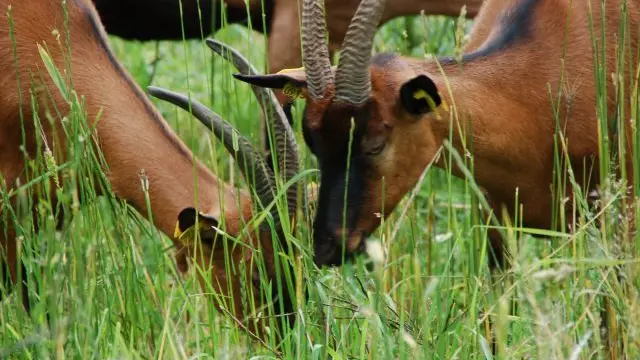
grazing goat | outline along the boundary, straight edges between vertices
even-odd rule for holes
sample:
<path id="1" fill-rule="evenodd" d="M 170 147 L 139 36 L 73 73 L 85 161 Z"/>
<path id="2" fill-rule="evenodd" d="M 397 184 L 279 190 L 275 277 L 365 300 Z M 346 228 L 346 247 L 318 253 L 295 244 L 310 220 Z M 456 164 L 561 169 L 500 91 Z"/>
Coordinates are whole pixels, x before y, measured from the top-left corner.
<path id="1" fill-rule="evenodd" d="M 114 194 L 145 214 L 146 202 L 139 175 L 143 170 L 148 180 L 148 191 L 154 224 L 165 234 L 172 236 L 180 257 L 191 253 L 204 270 L 212 269 L 212 279 L 199 278 L 200 284 L 211 283 L 216 290 L 232 299 L 227 309 L 238 319 L 246 321 L 245 327 L 253 333 L 263 334 L 264 320 L 248 321 L 252 316 L 241 301 L 241 291 L 248 293 L 259 312 L 273 300 L 271 295 L 265 297 L 259 288 L 258 259 L 263 258 L 268 277 L 273 280 L 276 273 L 274 258 L 274 236 L 280 232 L 277 220 L 275 232 L 263 225 L 254 232 L 247 224 L 255 210 L 254 202 L 266 206 L 274 202 L 276 178 L 262 158 L 235 129 L 210 111 L 203 112 L 201 104 L 193 103 L 193 113 L 207 117 L 208 125 L 231 153 L 253 191 L 249 193 L 225 183 L 208 170 L 177 137 L 145 95 L 115 58 L 107 42 L 106 33 L 90 0 L 0 0 L 0 7 L 10 15 L 3 18 L 0 30 L 0 174 L 9 190 L 25 183 L 25 161 L 36 157 L 39 150 L 36 137 L 44 136 L 49 144 L 56 144 L 54 151 L 59 163 L 66 161 L 67 142 L 61 119 L 71 108 L 49 76 L 40 72 L 43 67 L 37 45 L 47 42 L 51 57 L 57 66 L 70 71 L 70 81 L 78 94 L 84 97 L 84 106 L 107 165 L 106 173 Z M 3 280 L 16 283 L 20 276 L 21 263 L 19 250 L 19 227 L 6 217 L 8 204 L 4 203 L 0 210 L 0 259 L 4 269 Z M 297 146 L 290 128 L 273 95 L 269 89 L 269 100 L 282 126 L 276 125 L 276 147 L 288 153 L 281 163 L 287 181 L 298 171 Z M 218 225 L 218 220 L 230 236 L 236 236 L 251 246 L 229 246 L 232 267 L 242 262 L 245 267 L 228 272 L 237 275 L 230 279 L 226 278 L 223 240 L 209 227 Z M 202 232 L 202 245 L 194 255 L 190 244 L 184 244 L 176 238 L 195 224 L 198 213 L 205 227 Z M 175 103 L 186 102 L 186 97 L 159 89 L 152 89 L 153 95 L 172 99 Z M 290 312 L 291 302 L 284 288 L 284 297 L 276 308 Z M 52 121 L 42 121 L 42 131 L 37 131 L 32 119 L 36 114 L 41 119 L 53 116 Z M 29 97 L 32 92 L 39 105 L 33 108 Z M 55 200 L 56 192 L 39 196 Z M 29 303 L 25 295 L 22 300 L 28 311 Z M 279 217 L 276 210 L 270 210 L 275 220 Z M 55 116 L 44 109 L 56 109 Z M 15 55 L 11 39 L 15 38 Z M 34 108 L 39 109 L 37 114 L 31 113 Z M 60 36 L 58 45 L 54 34 Z M 24 127 L 24 144 L 21 134 Z M 26 288 L 22 283 L 23 296 Z"/>
<path id="2" fill-rule="evenodd" d="M 560 224 L 552 224 L 552 184 L 554 157 L 554 135 L 559 128 L 567 140 L 566 152 L 576 174 L 595 174 L 590 179 L 597 179 L 598 127 L 594 73 L 594 51 L 609 71 L 616 69 L 616 49 L 624 45 L 630 55 L 624 57 L 627 80 L 631 79 L 637 65 L 639 8 L 638 2 L 626 1 L 627 19 L 621 19 L 622 0 L 597 1 L 593 0 L 486 0 L 477 17 L 462 58 L 415 59 L 388 54 L 370 55 L 374 33 L 384 13 L 385 0 L 363 0 L 347 30 L 338 66 L 332 68 L 325 40 L 325 24 L 322 0 L 304 0 L 302 22 L 303 68 L 262 76 L 236 76 L 242 81 L 268 88 L 299 87 L 306 100 L 303 128 L 306 142 L 318 159 L 321 175 L 321 183 L 314 225 L 315 260 L 318 265 L 337 265 L 363 248 L 363 240 L 381 223 L 380 214 L 387 216 L 414 185 L 430 162 L 444 167 L 444 157 L 435 158 L 446 139 L 459 152 L 471 151 L 474 158 L 474 178 L 487 193 L 491 206 L 499 215 L 504 208 L 512 218 L 520 204 L 524 210 L 519 218 L 526 227 L 550 228 Z M 494 256 L 489 265 L 500 265 L 504 256 L 501 237 L 496 233 L 489 233 Z M 606 103 L 611 114 L 615 113 L 615 88 L 608 85 Z M 549 94 L 560 94 L 558 120 L 557 124 Z M 592 49 L 592 33 L 597 44 L 607 44 L 607 52 Z M 619 35 L 623 20 L 630 22 L 624 37 Z M 587 191 L 598 185 L 593 181 L 580 183 Z M 460 168 L 453 166 L 455 175 L 464 175 Z M 562 211 L 571 211 L 569 200 Z M 623 93 L 634 93 L 628 87 Z"/>

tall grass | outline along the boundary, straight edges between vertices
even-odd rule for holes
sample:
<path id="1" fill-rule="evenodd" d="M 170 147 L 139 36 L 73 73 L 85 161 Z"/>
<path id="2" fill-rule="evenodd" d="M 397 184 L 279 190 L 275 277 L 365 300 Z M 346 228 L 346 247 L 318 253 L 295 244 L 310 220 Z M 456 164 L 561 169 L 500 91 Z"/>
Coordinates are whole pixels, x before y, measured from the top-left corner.
<path id="1" fill-rule="evenodd" d="M 105 164 L 91 136 L 81 94 L 76 94 L 68 80 L 50 65 L 40 76 L 59 76 L 57 83 L 71 107 L 63 122 L 68 148 L 58 150 L 38 137 L 36 156 L 27 158 L 30 181 L 16 188 L 2 183 L 2 224 L 16 223 L 28 271 L 33 312 L 29 317 L 22 309 L 17 292 L 0 304 L 0 358 L 31 359 L 60 358 L 102 359 L 251 358 L 322 359 L 326 358 L 493 359 L 492 344 L 495 340 L 497 358 L 576 359 L 638 357 L 640 312 L 638 301 L 638 237 L 628 229 L 638 202 L 625 192 L 628 185 L 637 193 L 638 184 L 624 184 L 611 175 L 624 165 L 625 151 L 632 151 L 632 168 L 623 169 L 639 175 L 637 65 L 629 47 L 599 42 L 600 34 L 592 34 L 598 57 L 613 49 L 620 52 L 618 69 L 606 69 L 597 60 L 593 70 L 598 83 L 601 150 L 602 186 L 600 207 L 587 207 L 584 192 L 565 193 L 568 183 L 579 183 L 587 174 L 571 174 L 560 128 L 556 137 L 554 197 L 558 202 L 568 198 L 575 204 L 576 231 L 560 228 L 547 231 L 522 228 L 517 217 L 503 226 L 514 261 L 507 280 L 495 282 L 486 267 L 487 250 L 486 233 L 491 224 L 476 209 L 486 203 L 471 176 L 458 180 L 447 170 L 429 169 L 416 187 L 370 240 L 371 248 L 383 251 L 370 259 L 361 257 L 341 268 L 319 270 L 312 264 L 310 234 L 302 225 L 286 240 L 298 255 L 285 250 L 282 259 L 293 264 L 297 283 L 289 273 L 278 285 L 262 279 L 262 286 L 289 286 L 297 295 L 297 322 L 278 349 L 274 336 L 263 345 L 253 341 L 227 316 L 218 312 L 208 294 L 214 290 L 198 286 L 193 272 L 185 278 L 177 275 L 168 239 L 111 193 L 103 171 Z M 247 85 L 232 80 L 230 65 L 212 56 L 202 42 L 143 44 L 110 39 L 118 56 L 142 87 L 151 84 L 189 93 L 210 106 L 259 144 L 262 138 L 258 106 Z M 456 21 L 441 17 L 412 17 L 391 21 L 378 32 L 376 49 L 417 56 L 428 54 L 456 54 Z M 163 102 L 154 102 L 184 141 L 218 176 L 245 187 L 223 147 L 184 113 Z M 228 26 L 214 36 L 238 49 L 260 68 L 264 68 L 264 40 L 240 26 Z M 630 87 L 617 86 L 620 110 L 615 120 L 607 113 L 604 92 L 613 71 L 632 83 Z M 448 148 L 442 150 L 448 161 L 473 171 L 473 160 Z M 632 119 L 631 144 L 615 142 L 625 119 Z M 300 125 L 302 102 L 295 103 L 296 132 L 302 144 Z M 51 118 L 23 119 L 39 128 Z M 314 160 L 305 149 L 304 166 L 315 167 Z M 53 186 L 60 202 L 56 206 L 47 195 Z M 621 39 L 638 29 L 620 28 Z M 24 103 L 39 106 L 35 100 L 22 93 Z M 562 94 L 549 94 L 551 101 L 559 105 Z M 8 207 L 12 198 L 18 199 L 16 207 Z M 625 102 L 632 113 L 624 114 Z M 46 47 L 42 64 L 47 65 Z"/>

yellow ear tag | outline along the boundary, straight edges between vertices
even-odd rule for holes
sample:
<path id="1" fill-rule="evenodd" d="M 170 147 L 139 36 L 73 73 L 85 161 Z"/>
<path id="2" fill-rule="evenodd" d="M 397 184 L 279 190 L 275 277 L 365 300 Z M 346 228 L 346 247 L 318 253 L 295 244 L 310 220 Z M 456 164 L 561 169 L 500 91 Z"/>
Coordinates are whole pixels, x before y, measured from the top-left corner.
<path id="1" fill-rule="evenodd" d="M 420 89 L 420 90 L 415 91 L 413 95 L 414 99 L 419 100 L 417 99 L 422 99 L 426 100 L 433 109 L 435 109 L 435 103 L 434 103 L 432 98 L 424 90 Z M 447 112 L 449 112 L 449 107 L 444 98 L 441 102 L 440 107 L 441 107 Z M 439 113 L 436 118 L 440 119 Z"/>
<path id="2" fill-rule="evenodd" d="M 291 99 L 294 100 L 302 97 L 302 90 L 301 88 L 294 85 L 294 84 L 290 82 L 286 84 L 285 85 L 283 89 L 283 93 Z"/>
<path id="3" fill-rule="evenodd" d="M 180 230 L 179 221 L 177 221 L 176 224 L 173 237 L 177 239 L 182 235 L 183 232 Z"/>
<path id="4" fill-rule="evenodd" d="M 450 110 L 448 103 L 443 99 L 441 103 L 441 107 L 447 112 L 451 111 Z"/>
<path id="5" fill-rule="evenodd" d="M 418 100 L 419 99 L 427 99 L 431 97 L 423 90 L 421 89 L 416 91 L 415 91 L 413 95 L 414 99 Z"/>
<path id="6" fill-rule="evenodd" d="M 416 100 L 422 99 L 427 101 L 427 102 L 432 109 L 435 109 L 436 107 L 432 97 L 425 91 L 421 89 L 416 91 L 415 91 L 413 95 Z"/>
<path id="7" fill-rule="evenodd" d="M 188 245 L 192 244 L 195 240 L 196 236 L 196 230 L 195 225 L 188 228 L 183 232 L 179 229 L 179 222 L 176 223 L 176 228 L 174 232 L 174 237 L 181 241 L 184 244 Z M 198 222 L 201 231 L 207 228 L 207 226 L 203 220 Z"/>
<path id="8" fill-rule="evenodd" d="M 302 97 L 302 88 L 295 86 L 293 83 L 289 82 L 283 87 L 283 93 L 287 96 L 293 100 Z M 285 74 L 291 72 L 300 72 L 300 71 L 304 72 L 304 67 L 297 68 L 293 68 L 283 69 L 275 74 Z"/>
<path id="9" fill-rule="evenodd" d="M 191 245 L 195 240 L 195 226 L 192 226 L 184 231 L 178 238 L 183 244 L 187 245 Z"/>

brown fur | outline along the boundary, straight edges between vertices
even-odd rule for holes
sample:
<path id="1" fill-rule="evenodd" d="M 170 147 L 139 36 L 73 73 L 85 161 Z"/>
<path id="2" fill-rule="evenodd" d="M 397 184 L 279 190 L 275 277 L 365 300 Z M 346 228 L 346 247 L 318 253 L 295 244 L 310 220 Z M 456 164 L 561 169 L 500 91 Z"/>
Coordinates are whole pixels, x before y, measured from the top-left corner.
<path id="1" fill-rule="evenodd" d="M 475 180 L 486 190 L 498 216 L 504 206 L 513 217 L 516 188 L 524 210 L 523 219 L 524 226 L 550 228 L 552 207 L 551 192 L 555 124 L 551 106 L 548 84 L 554 97 L 562 85 L 561 124 L 568 142 L 568 152 L 577 175 L 591 169 L 590 157 L 598 154 L 598 138 L 592 53 L 588 16 L 590 3 L 593 10 L 594 33 L 599 34 L 602 15 L 600 1 L 540 0 L 487 0 L 479 13 L 470 36 L 463 67 L 451 60 L 443 61 L 442 72 L 435 60 L 421 60 L 394 56 L 382 64 L 371 65 L 372 91 L 369 118 L 360 145 L 364 152 L 368 139 L 376 143 L 386 138 L 386 148 L 380 154 L 368 157 L 368 173 L 361 200 L 347 206 L 359 209 L 358 218 L 347 224 L 347 251 L 360 248 L 359 243 L 378 226 L 381 220 L 377 214 L 388 215 L 415 184 L 423 170 L 434 158 L 453 126 L 453 144 L 458 151 L 464 152 L 460 130 L 472 130 L 472 137 L 465 140 L 474 157 Z M 310 137 L 316 136 L 316 146 L 340 147 L 334 139 L 342 139 L 349 126 L 339 125 L 364 109 L 354 107 L 339 118 L 332 116 L 334 109 L 345 106 L 333 101 L 333 89 L 329 89 L 328 99 L 318 103 L 308 99 L 306 124 Z M 435 110 L 419 117 L 408 113 L 399 97 L 401 86 L 419 75 L 425 75 L 434 82 L 446 106 L 440 106 Z M 606 62 L 609 73 L 615 71 L 616 45 L 620 21 L 620 1 L 608 0 L 605 7 L 607 55 Z M 529 23 L 516 23 L 515 30 L 520 32 L 515 40 L 504 43 L 502 48 L 492 49 L 506 28 L 503 18 L 525 8 Z M 638 3 L 629 1 L 630 29 L 636 29 L 640 18 Z M 635 66 L 638 42 L 637 31 L 629 30 L 628 44 Z M 561 65 L 566 35 L 565 82 L 560 85 Z M 609 83 L 609 110 L 614 110 L 613 86 Z M 341 210 L 319 206 L 317 216 Z M 331 230 L 336 242 L 344 234 L 340 228 Z M 286 74 L 300 81 L 304 76 L 303 71 Z M 495 237 L 491 240 L 498 252 L 502 251 Z M 581 168 L 586 157 L 588 169 Z M 383 177 L 387 186 L 381 191 Z M 460 169 L 454 168 L 454 173 L 461 175 Z M 596 184 L 581 184 L 588 188 Z M 328 240 L 316 238 L 316 243 Z"/>
<path id="2" fill-rule="evenodd" d="M 72 80 L 77 94 L 85 96 L 88 117 L 92 122 L 101 110 L 102 114 L 96 128 L 99 144 L 108 165 L 108 177 L 115 194 L 146 214 L 144 193 L 141 188 L 139 174 L 144 170 L 149 180 L 149 192 L 155 225 L 168 236 L 172 236 L 179 212 L 188 207 L 196 207 L 206 214 L 223 221 L 227 232 L 260 249 L 267 262 L 268 271 L 273 271 L 271 239 L 263 235 L 261 244 L 255 236 L 241 233 L 245 219 L 251 218 L 251 202 L 247 192 L 232 187 L 219 179 L 200 163 L 169 127 L 141 90 L 115 59 L 105 40 L 106 35 L 89 0 L 67 0 L 71 53 Z M 42 74 L 46 88 L 54 95 L 55 104 L 63 113 L 53 118 L 56 125 L 68 109 L 46 72 L 36 46 L 45 42 L 59 68 L 64 68 L 63 54 L 51 31 L 56 30 L 61 34 L 60 41 L 65 46 L 64 17 L 60 1 L 36 0 L 0 0 L 3 15 L 11 5 L 19 63 L 18 74 L 23 87 L 18 90 L 7 16 L 3 16 L 0 28 L 0 171 L 9 189 L 25 181 L 23 156 L 20 151 L 21 139 L 18 93 L 23 95 L 27 142 L 26 147 L 30 157 L 35 159 L 37 133 L 33 130 L 29 101 L 29 74 Z M 235 315 L 239 320 L 254 316 L 244 312 L 239 289 L 244 286 L 239 275 L 227 280 L 220 247 L 211 262 L 211 248 L 205 248 L 205 253 L 196 260 L 205 269 L 212 269 L 212 278 L 208 279 L 218 291 L 225 295 L 233 295 Z M 7 257 L 11 278 L 16 281 L 20 262 L 16 250 L 15 230 L 9 221 L 9 229 L 0 229 L 0 244 Z M 42 101 L 40 107 L 48 143 L 57 149 L 57 163 L 65 162 L 65 138 L 60 126 L 49 127 L 43 110 L 52 106 Z M 253 257 L 253 252 L 234 247 L 231 258 L 234 265 Z M 255 306 L 265 305 L 255 288 Z M 187 251 L 178 240 L 173 239 L 182 256 Z M 260 325 L 252 323 L 247 327 L 254 332 L 261 332 Z M 247 278 L 251 280 L 256 268 L 247 266 Z M 196 194 L 194 175 L 196 175 L 198 190 Z M 230 280 L 231 290 L 226 284 Z"/>

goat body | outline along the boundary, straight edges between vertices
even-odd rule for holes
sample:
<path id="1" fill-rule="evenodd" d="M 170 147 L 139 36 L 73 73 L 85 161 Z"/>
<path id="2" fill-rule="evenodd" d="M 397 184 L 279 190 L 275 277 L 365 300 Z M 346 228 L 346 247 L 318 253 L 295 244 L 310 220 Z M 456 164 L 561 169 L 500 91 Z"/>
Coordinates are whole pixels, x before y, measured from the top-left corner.
<path id="1" fill-rule="evenodd" d="M 338 69 L 326 70 L 330 65 L 327 59 L 320 71 L 317 64 L 327 56 L 320 51 L 325 44 L 303 44 L 305 68 L 268 76 L 240 77 L 244 81 L 266 87 L 281 88 L 288 84 L 302 88 L 307 101 L 304 124 L 305 139 L 318 158 L 322 177 L 314 229 L 317 264 L 338 264 L 342 262 L 342 248 L 350 255 L 362 248 L 362 240 L 380 224 L 380 214 L 388 215 L 415 184 L 427 165 L 434 160 L 445 140 L 453 133 L 452 144 L 461 153 L 472 152 L 475 179 L 486 191 L 493 208 L 500 215 L 504 206 L 512 217 L 517 210 L 516 201 L 524 207 L 520 218 L 527 227 L 552 228 L 552 185 L 554 170 L 554 135 L 559 128 L 566 140 L 568 156 L 580 185 L 589 188 L 597 186 L 598 127 L 593 53 L 599 54 L 598 62 L 610 72 L 617 70 L 617 49 L 626 47 L 624 81 L 617 86 L 626 86 L 625 93 L 631 94 L 631 80 L 637 68 L 639 7 L 636 1 L 609 0 L 603 3 L 595 0 L 486 0 L 477 16 L 462 59 L 421 60 L 381 53 L 372 59 L 367 51 L 357 47 L 370 41 L 375 33 L 367 26 L 383 16 L 377 9 L 381 0 L 363 0 L 352 22 L 353 32 L 346 36 Z M 607 84 L 608 113 L 613 114 L 616 106 L 615 87 Z M 497 234 L 491 234 L 494 249 L 500 263 L 502 250 Z M 592 49 L 592 33 L 599 47 L 606 45 L 606 51 Z M 312 11 L 315 1 L 307 0 L 302 11 Z M 623 19 L 628 22 L 624 39 L 619 35 Z M 626 143 L 631 147 L 630 128 L 626 128 Z M 319 71 L 325 73 L 323 85 L 317 80 Z M 623 3 L 626 7 L 627 18 L 620 17 Z M 462 172 L 453 163 L 454 173 L 461 176 Z M 557 124 L 551 97 L 558 111 Z M 436 165 L 445 166 L 443 156 Z"/>
<path id="2" fill-rule="evenodd" d="M 44 69 L 37 45 L 45 45 L 58 68 L 71 70 L 70 79 L 76 92 L 83 97 L 90 128 L 95 126 L 97 141 L 108 166 L 106 170 L 113 192 L 146 215 L 145 194 L 142 189 L 139 175 L 143 170 L 148 180 L 148 192 L 155 226 L 171 237 L 180 214 L 186 209 L 197 208 L 205 219 L 215 223 L 224 218 L 225 231 L 238 237 L 252 214 L 252 202 L 248 193 L 224 183 L 208 170 L 177 137 L 145 95 L 115 58 L 108 45 L 105 32 L 90 0 L 51 1 L 47 0 L 0 0 L 0 8 L 9 11 L 13 25 L 12 31 L 8 17 L 3 17 L 0 27 L 0 172 L 7 188 L 12 189 L 26 182 L 25 160 L 35 158 L 39 150 L 36 137 L 42 136 L 34 126 L 30 92 L 34 92 L 46 142 L 51 145 L 58 163 L 66 161 L 66 138 L 60 121 L 70 108 Z M 246 319 L 240 293 L 242 275 L 226 280 L 224 255 L 220 245 L 214 255 L 212 244 L 206 244 L 203 237 L 204 250 L 196 260 L 205 269 L 213 268 L 211 283 L 220 292 L 232 296 L 237 319 Z M 0 253 L 13 281 L 17 281 L 20 264 L 16 241 L 16 229 L 10 220 L 0 227 Z M 250 233 L 245 240 L 261 250 L 269 271 L 273 270 L 271 236 L 264 232 L 259 236 Z M 238 247 L 229 255 L 233 263 L 249 261 L 253 255 L 252 251 Z M 247 279 L 254 279 L 254 267 L 247 266 Z M 254 292 L 256 304 L 264 304 L 258 290 Z M 182 242 L 173 239 L 180 252 L 184 254 Z M 15 65 L 11 36 L 15 37 Z M 248 327 L 253 331 L 259 331 L 253 321 Z M 26 136 L 24 145 L 21 134 L 23 125 Z M 54 192 L 42 196 L 56 197 Z M 64 17 L 68 15 L 67 30 Z M 6 218 L 0 209 L 0 218 Z M 27 156 L 20 150 L 23 145 Z M 24 122 L 19 119 L 22 111 Z M 61 37 L 58 45 L 56 35 Z"/>

